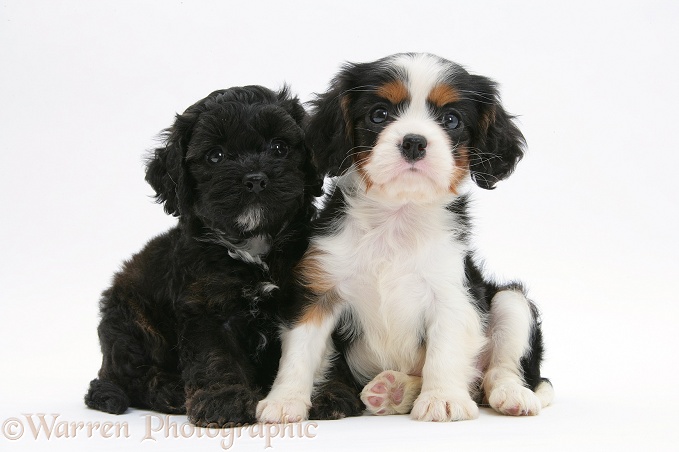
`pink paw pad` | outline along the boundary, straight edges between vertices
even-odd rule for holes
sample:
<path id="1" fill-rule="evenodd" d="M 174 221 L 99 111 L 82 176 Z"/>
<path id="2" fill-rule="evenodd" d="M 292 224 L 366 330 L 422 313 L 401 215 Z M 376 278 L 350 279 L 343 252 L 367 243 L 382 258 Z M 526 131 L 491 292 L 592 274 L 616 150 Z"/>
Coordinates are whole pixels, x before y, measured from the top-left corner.
<path id="1" fill-rule="evenodd" d="M 369 411 L 376 415 L 396 414 L 406 395 L 403 381 L 399 379 L 398 375 L 393 372 L 383 372 L 366 385 L 360 397 Z"/>
<path id="2" fill-rule="evenodd" d="M 519 406 L 516 406 L 505 409 L 505 410 L 507 413 L 513 416 L 517 416 L 521 414 L 521 410 Z"/>
<path id="3" fill-rule="evenodd" d="M 378 408 L 382 406 L 384 400 L 382 397 L 374 396 L 370 396 L 367 398 L 369 405 L 370 405 L 375 408 Z"/>
<path id="4" fill-rule="evenodd" d="M 376 383 L 371 389 L 373 393 L 383 394 L 387 392 L 387 390 L 386 386 L 382 383 Z"/>
<path id="5" fill-rule="evenodd" d="M 529 416 L 533 414 L 529 409 L 522 409 L 520 406 L 516 405 L 518 406 L 511 407 L 504 410 L 506 414 L 508 414 L 514 416 Z"/>
<path id="6" fill-rule="evenodd" d="M 403 399 L 404 391 L 403 387 L 393 387 L 390 396 L 392 403 L 397 405 L 400 404 Z"/>

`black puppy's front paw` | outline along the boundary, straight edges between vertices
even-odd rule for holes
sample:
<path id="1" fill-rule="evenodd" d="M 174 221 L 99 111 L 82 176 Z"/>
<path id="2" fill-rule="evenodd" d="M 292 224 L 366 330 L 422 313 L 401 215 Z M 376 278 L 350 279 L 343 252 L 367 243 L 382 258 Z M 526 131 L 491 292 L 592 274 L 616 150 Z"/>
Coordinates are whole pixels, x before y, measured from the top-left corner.
<path id="1" fill-rule="evenodd" d="M 187 414 L 190 422 L 201 427 L 214 427 L 219 428 L 256 423 L 256 408 L 258 401 L 264 397 L 259 393 L 241 385 L 234 385 L 212 390 L 197 390 L 186 401 Z"/>
<path id="2" fill-rule="evenodd" d="M 182 414 L 186 413 L 185 402 L 186 397 L 184 389 L 184 382 L 177 376 L 159 372 L 150 380 L 147 401 L 147 406 L 155 411 L 171 414 Z"/>
<path id="3" fill-rule="evenodd" d="M 130 404 L 129 398 L 123 389 L 118 385 L 111 381 L 103 379 L 95 379 L 90 382 L 90 387 L 84 399 L 85 403 L 88 407 L 109 413 L 116 414 L 121 414 L 125 412 Z"/>
<path id="4" fill-rule="evenodd" d="M 323 385 L 318 389 L 312 400 L 312 405 L 309 414 L 309 419 L 318 420 L 332 420 L 341 419 L 345 417 L 357 416 L 362 414 L 364 410 L 364 406 L 360 399 L 358 391 L 343 383 L 335 382 L 331 382 Z"/>

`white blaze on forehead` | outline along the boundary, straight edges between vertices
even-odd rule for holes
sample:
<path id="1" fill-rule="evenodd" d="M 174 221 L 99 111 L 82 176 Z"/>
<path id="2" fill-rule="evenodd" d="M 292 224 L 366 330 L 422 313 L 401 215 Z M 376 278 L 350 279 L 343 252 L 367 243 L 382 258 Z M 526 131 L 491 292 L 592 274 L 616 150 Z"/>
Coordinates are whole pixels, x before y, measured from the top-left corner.
<path id="1" fill-rule="evenodd" d="M 405 71 L 407 79 L 406 81 L 411 101 L 409 107 L 402 113 L 407 114 L 415 114 L 428 116 L 427 100 L 433 89 L 451 75 L 452 66 L 439 58 L 428 54 L 416 54 L 414 55 L 399 55 L 393 60 L 393 64 Z"/>
<path id="2" fill-rule="evenodd" d="M 393 116 L 393 121 L 389 122 L 379 134 L 369 158 L 362 167 L 362 174 L 370 180 L 370 194 L 384 195 L 393 200 L 408 201 L 430 201 L 450 197 L 451 180 L 455 172 L 456 166 L 452 151 L 453 144 L 441 124 L 440 117 L 435 117 L 429 104 L 433 103 L 439 106 L 449 103 L 456 98 L 456 90 L 449 84 L 458 67 L 452 63 L 429 54 L 403 54 L 392 57 L 388 62 L 394 72 L 400 76 L 397 80 L 384 86 L 382 96 L 398 106 L 400 97 L 408 99 Z M 408 134 L 421 135 L 426 141 L 426 156 L 414 162 L 405 160 L 400 149 L 403 139 Z M 402 81 L 403 85 L 395 82 Z"/>

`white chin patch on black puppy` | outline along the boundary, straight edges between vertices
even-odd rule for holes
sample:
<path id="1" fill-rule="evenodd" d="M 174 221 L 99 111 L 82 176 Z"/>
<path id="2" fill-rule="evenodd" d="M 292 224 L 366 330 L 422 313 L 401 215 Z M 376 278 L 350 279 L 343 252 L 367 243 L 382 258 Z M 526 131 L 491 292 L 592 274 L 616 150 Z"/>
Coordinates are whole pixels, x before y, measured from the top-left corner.
<path id="1" fill-rule="evenodd" d="M 287 310 L 295 284 L 292 270 L 308 245 L 309 223 L 315 214 L 312 198 L 321 188 L 304 137 L 305 108 L 286 88 L 276 91 L 252 85 L 214 91 L 176 116 L 173 125 L 161 133 L 162 143 L 147 158 L 146 179 L 155 191 L 155 198 L 169 215 L 179 218 L 174 228 L 151 239 L 144 248 L 124 263 L 100 298 L 101 322 L 97 330 L 103 355 L 98 377 L 92 380 L 84 401 L 89 408 L 120 415 L 131 407 L 187 417 L 197 427 L 221 428 L 255 423 L 255 406 L 273 381 L 280 352 L 279 328 L 297 316 L 293 306 Z"/>
<path id="2" fill-rule="evenodd" d="M 253 230 L 257 228 L 261 224 L 263 216 L 262 208 L 258 206 L 250 206 L 236 219 L 236 223 L 242 227 L 244 232 L 248 232 Z"/>

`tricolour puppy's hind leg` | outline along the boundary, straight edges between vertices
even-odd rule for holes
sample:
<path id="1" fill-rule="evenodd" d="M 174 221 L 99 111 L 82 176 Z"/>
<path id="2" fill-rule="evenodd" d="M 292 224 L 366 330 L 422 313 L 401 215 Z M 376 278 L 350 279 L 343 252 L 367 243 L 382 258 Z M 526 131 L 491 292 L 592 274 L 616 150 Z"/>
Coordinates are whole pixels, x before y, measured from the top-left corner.
<path id="1" fill-rule="evenodd" d="M 542 340 L 537 311 L 520 289 L 513 288 L 498 291 L 491 301 L 488 323 L 488 336 L 489 340 L 483 362 L 486 369 L 483 381 L 483 389 L 489 405 L 498 412 L 508 415 L 537 415 L 543 407 L 547 406 L 553 398 L 553 390 L 550 382 L 540 377 L 540 364 L 542 357 Z"/>

